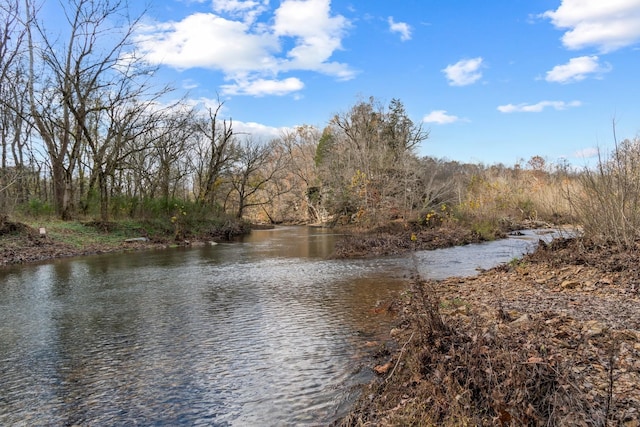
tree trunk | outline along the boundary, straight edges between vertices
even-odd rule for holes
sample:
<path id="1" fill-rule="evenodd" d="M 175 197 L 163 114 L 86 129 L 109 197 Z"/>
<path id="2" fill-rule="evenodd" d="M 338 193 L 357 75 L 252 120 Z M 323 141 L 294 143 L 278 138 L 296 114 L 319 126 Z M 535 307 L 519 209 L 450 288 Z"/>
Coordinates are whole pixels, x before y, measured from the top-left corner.
<path id="1" fill-rule="evenodd" d="M 107 222 L 109 219 L 109 199 L 107 178 L 106 174 L 102 171 L 100 171 L 99 174 L 100 201 L 100 213 L 101 221 Z"/>
<path id="2" fill-rule="evenodd" d="M 55 211 L 58 217 L 64 220 L 70 219 L 71 215 L 70 208 L 71 202 L 72 184 L 70 181 L 69 175 L 62 162 L 57 159 L 53 159 L 51 169 Z"/>

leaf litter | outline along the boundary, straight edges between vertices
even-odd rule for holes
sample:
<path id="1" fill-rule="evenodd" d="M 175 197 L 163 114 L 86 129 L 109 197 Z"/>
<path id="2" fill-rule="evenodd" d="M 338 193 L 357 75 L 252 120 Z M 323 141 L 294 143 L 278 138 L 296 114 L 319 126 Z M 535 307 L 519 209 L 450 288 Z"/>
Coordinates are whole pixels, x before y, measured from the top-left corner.
<path id="1" fill-rule="evenodd" d="M 351 412 L 335 424 L 343 426 L 391 426 L 404 425 L 591 426 L 619 425 L 632 427 L 640 425 L 640 267 L 639 261 L 640 247 L 623 249 L 575 238 L 556 240 L 549 244 L 541 242 L 537 250 L 521 259 L 481 273 L 473 277 L 427 280 L 414 276 L 410 287 L 397 303 L 400 307 L 393 335 L 399 349 L 375 363 L 381 368 L 376 381 L 367 386 Z"/>

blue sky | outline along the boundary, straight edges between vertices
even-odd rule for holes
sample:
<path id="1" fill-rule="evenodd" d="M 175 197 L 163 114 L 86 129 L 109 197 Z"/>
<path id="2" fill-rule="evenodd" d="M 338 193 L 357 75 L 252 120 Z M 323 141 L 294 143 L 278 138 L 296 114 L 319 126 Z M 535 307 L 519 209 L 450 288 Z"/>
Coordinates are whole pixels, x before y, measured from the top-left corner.
<path id="1" fill-rule="evenodd" d="M 233 120 L 237 130 L 247 130 L 259 135 L 278 135 L 279 129 L 304 124 L 324 127 L 334 114 L 344 112 L 360 100 L 372 96 L 386 104 L 393 98 L 402 100 L 413 122 L 423 122 L 431 137 L 422 144 L 418 154 L 467 162 L 511 165 L 539 154 L 552 163 L 564 159 L 576 166 L 584 165 L 597 147 L 606 152 L 613 146 L 612 124 L 615 120 L 618 139 L 638 137 L 640 131 L 640 0 L 506 0 L 488 1 L 466 0 L 394 0 L 154 0 L 136 40 L 138 48 L 160 67 L 157 77 L 176 86 L 175 97 L 187 92 L 194 102 L 211 103 L 219 96 L 225 102 L 224 113 Z"/>

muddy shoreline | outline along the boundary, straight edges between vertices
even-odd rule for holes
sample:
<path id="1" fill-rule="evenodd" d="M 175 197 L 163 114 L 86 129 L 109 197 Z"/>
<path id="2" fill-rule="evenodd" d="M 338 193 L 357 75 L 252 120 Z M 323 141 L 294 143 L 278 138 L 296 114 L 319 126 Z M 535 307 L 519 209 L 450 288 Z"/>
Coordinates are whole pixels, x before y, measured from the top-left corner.
<path id="1" fill-rule="evenodd" d="M 107 253 L 167 248 L 168 244 L 159 242 L 147 241 L 135 241 L 127 242 L 123 241 L 119 244 L 92 244 L 77 246 L 57 241 L 47 237 L 41 237 L 32 233 L 1 237 L 0 246 L 0 266 L 32 263 L 58 259 L 92 255 Z"/>
<path id="2" fill-rule="evenodd" d="M 92 239 L 78 231 L 63 231 L 73 236 L 74 244 L 68 243 L 47 233 L 41 234 L 39 230 L 33 228 L 23 223 L 10 221 L 0 217 L 0 266 L 31 263 L 66 258 L 120 252 L 150 250 L 181 246 L 200 246 L 217 241 L 225 241 L 233 236 L 243 233 L 243 229 L 239 228 L 220 230 L 213 230 L 203 235 L 177 239 L 173 236 L 165 235 L 150 236 L 143 228 L 134 236 L 106 239 L 110 235 L 109 224 L 89 222 L 80 224 L 93 234 Z"/>
<path id="3" fill-rule="evenodd" d="M 397 343 L 397 351 L 387 355 L 381 353 L 372 369 L 378 373 L 378 380 L 366 386 L 351 413 L 335 424 L 340 426 L 399 425 L 540 425 L 593 426 L 608 425 L 638 426 L 640 417 L 640 303 L 640 268 L 637 263 L 640 248 L 621 250 L 615 247 L 596 245 L 577 238 L 558 240 L 542 246 L 522 259 L 469 278 L 453 278 L 437 281 L 414 277 L 411 287 L 394 305 L 398 314 L 396 327 L 391 331 Z"/>

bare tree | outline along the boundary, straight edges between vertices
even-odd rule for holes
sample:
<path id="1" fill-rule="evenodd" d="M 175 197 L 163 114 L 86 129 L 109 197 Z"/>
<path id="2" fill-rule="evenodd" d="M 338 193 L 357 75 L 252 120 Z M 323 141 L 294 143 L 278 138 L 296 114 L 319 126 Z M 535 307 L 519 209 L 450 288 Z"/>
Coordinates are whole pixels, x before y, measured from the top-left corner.
<path id="1" fill-rule="evenodd" d="M 104 148 L 131 138 L 130 130 L 119 128 L 121 124 L 109 123 L 109 119 L 121 120 L 125 115 L 131 125 L 131 114 L 140 116 L 140 105 L 136 98 L 144 92 L 144 84 L 136 81 L 148 71 L 140 68 L 130 43 L 138 19 L 128 19 L 128 3 L 120 0 L 72 0 L 61 5 L 67 26 L 65 30 L 66 41 L 60 43 L 57 37 L 49 34 L 43 24 L 34 19 L 33 5 L 27 0 L 27 27 L 29 58 L 29 93 L 31 116 L 45 146 L 51 167 L 56 213 L 65 220 L 73 214 L 74 195 L 74 175 L 78 167 L 85 144 L 89 146 L 95 161 L 102 162 L 107 157 Z M 103 162 L 100 173 L 108 174 Z M 122 17 L 125 22 L 118 22 Z"/>
<path id="2" fill-rule="evenodd" d="M 274 196 L 290 189 L 280 189 L 275 195 L 262 192 L 268 184 L 275 180 L 284 170 L 287 164 L 287 157 L 278 140 L 273 140 L 266 144 L 261 144 L 248 137 L 237 146 L 237 156 L 229 175 L 237 205 L 236 216 L 242 218 L 247 208 L 255 206 L 261 206 L 272 202 Z"/>
<path id="3" fill-rule="evenodd" d="M 291 196 L 285 206 L 291 210 L 303 213 L 302 220 L 320 221 L 322 217 L 319 195 L 319 181 L 315 158 L 321 134 L 317 128 L 307 125 L 297 127 L 295 130 L 284 132 L 281 138 L 282 143 L 288 158 L 288 167 L 289 175 L 286 179 L 290 181 Z"/>
<path id="4" fill-rule="evenodd" d="M 220 183 L 220 177 L 231 164 L 234 159 L 234 147 L 235 141 L 232 120 L 221 119 L 219 116 L 224 103 L 220 102 L 215 109 L 208 108 L 208 118 L 201 121 L 198 126 L 201 134 L 201 138 L 194 164 L 196 172 L 197 196 L 198 201 L 203 204 L 208 203 L 213 205 L 217 188 Z"/>
<path id="5" fill-rule="evenodd" d="M 27 168 L 25 157 L 32 158 L 26 151 L 29 134 L 29 127 L 26 118 L 25 106 L 26 96 L 26 82 L 24 77 L 25 53 L 24 49 L 26 34 L 21 18 L 22 11 L 19 0 L 8 0 L 0 4 L 2 20 L 0 24 L 0 174 L 0 211 L 9 209 L 9 198 L 13 198 L 15 202 L 24 202 L 27 189 L 25 185 L 27 176 L 30 172 Z"/>
<path id="6" fill-rule="evenodd" d="M 321 138 L 318 150 L 323 182 L 329 186 L 323 190 L 327 205 L 335 212 L 365 217 L 374 222 L 385 218 L 378 218 L 379 214 L 393 212 L 399 213 L 404 205 L 408 177 L 413 173 L 409 168 L 410 160 L 415 157 L 414 151 L 418 144 L 428 137 L 428 133 L 409 119 L 402 103 L 398 100 L 392 100 L 388 108 L 379 104 L 373 97 L 366 102 L 359 102 L 346 113 L 335 115 Z"/>
<path id="7" fill-rule="evenodd" d="M 178 184 L 188 175 L 189 171 L 186 155 L 191 151 L 195 144 L 195 139 L 197 135 L 197 127 L 195 122 L 192 118 L 193 114 L 192 110 L 175 109 L 162 121 L 164 129 L 160 130 L 160 135 L 154 142 L 152 146 L 152 154 L 157 160 L 158 167 L 156 181 L 160 191 L 160 197 L 166 201 L 175 196 Z"/>
<path id="8" fill-rule="evenodd" d="M 96 122 L 85 138 L 91 154 L 92 166 L 92 171 L 89 182 L 89 192 L 93 189 L 97 181 L 100 198 L 100 216 L 103 221 L 109 220 L 109 180 L 114 184 L 116 170 L 125 164 L 125 160 L 129 158 L 134 153 L 147 150 L 154 141 L 148 136 L 152 135 L 156 138 L 161 138 L 163 134 L 151 133 L 152 130 L 157 130 L 160 112 L 153 110 L 148 101 L 142 102 L 129 102 L 123 105 L 113 105 L 102 111 L 105 117 L 104 127 L 101 132 L 101 121 Z"/>

